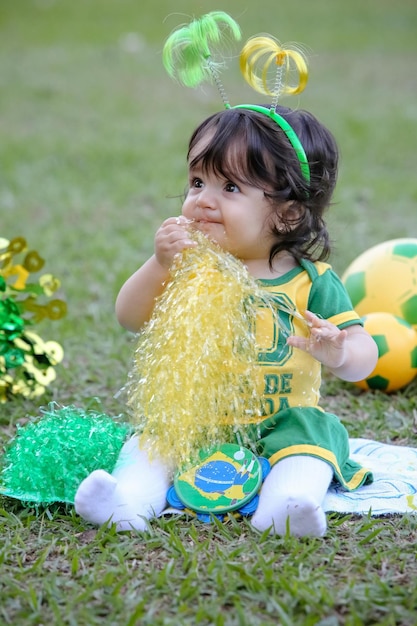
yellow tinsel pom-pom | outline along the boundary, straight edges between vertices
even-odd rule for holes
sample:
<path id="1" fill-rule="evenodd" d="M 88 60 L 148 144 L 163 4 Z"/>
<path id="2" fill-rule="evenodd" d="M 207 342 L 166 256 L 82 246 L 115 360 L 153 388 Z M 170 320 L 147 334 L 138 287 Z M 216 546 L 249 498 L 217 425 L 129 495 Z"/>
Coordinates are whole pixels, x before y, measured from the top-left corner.
<path id="1" fill-rule="evenodd" d="M 267 296 L 242 263 L 197 232 L 198 246 L 184 251 L 171 270 L 171 279 L 156 304 L 152 318 L 138 337 L 133 369 L 127 389 L 133 418 L 141 430 L 141 446 L 147 448 L 152 456 L 163 458 L 183 467 L 197 457 L 199 451 L 225 441 L 226 437 L 238 429 L 243 415 L 262 415 L 261 395 L 255 372 L 257 353 L 255 338 L 256 313 L 261 300 L 265 307 Z"/>

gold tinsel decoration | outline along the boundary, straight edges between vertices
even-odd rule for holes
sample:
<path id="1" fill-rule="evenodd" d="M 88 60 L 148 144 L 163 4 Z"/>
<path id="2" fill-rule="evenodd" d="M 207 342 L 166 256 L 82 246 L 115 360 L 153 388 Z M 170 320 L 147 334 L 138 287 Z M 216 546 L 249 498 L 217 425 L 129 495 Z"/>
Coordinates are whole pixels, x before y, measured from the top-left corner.
<path id="1" fill-rule="evenodd" d="M 133 369 L 127 389 L 132 416 L 141 433 L 141 446 L 150 450 L 151 455 L 168 460 L 178 466 L 184 467 L 198 457 L 199 451 L 223 442 L 238 429 L 242 415 L 262 415 L 262 394 L 256 374 L 257 354 L 255 339 L 256 314 L 259 304 L 269 306 L 268 295 L 258 284 L 241 262 L 199 233 L 195 233 L 198 246 L 186 250 L 174 262 L 169 280 L 162 295 L 157 300 L 152 317 L 138 337 Z"/>
<path id="2" fill-rule="evenodd" d="M 11 240 L 0 237 L 0 403 L 4 403 L 16 396 L 20 395 L 29 398 L 36 398 L 44 394 L 46 387 L 56 379 L 55 366 L 62 361 L 64 352 L 61 345 L 55 341 L 45 341 L 30 328 L 46 319 L 53 321 L 61 319 L 66 313 L 66 304 L 62 299 L 54 297 L 61 283 L 54 275 L 46 273 L 33 277 L 44 268 L 45 261 L 37 251 L 29 248 L 24 237 L 16 237 Z"/>

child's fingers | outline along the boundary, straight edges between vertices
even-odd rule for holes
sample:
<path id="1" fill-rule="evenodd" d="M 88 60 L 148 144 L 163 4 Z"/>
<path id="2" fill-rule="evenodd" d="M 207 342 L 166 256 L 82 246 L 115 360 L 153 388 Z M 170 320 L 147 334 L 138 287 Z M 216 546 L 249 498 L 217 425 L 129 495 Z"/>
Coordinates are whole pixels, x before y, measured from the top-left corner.
<path id="1" fill-rule="evenodd" d="M 161 265 L 168 268 L 172 265 L 173 260 L 176 255 L 181 253 L 185 249 L 194 247 L 198 244 L 190 238 L 188 230 L 188 220 L 182 216 L 166 218 L 159 228 L 155 236 L 155 253 L 158 260 Z"/>
<path id="2" fill-rule="evenodd" d="M 163 222 L 157 233 L 157 240 L 166 244 L 167 245 L 174 245 L 179 244 L 180 247 L 193 247 L 197 244 L 190 238 L 187 226 L 188 226 L 189 220 L 181 216 L 169 218 Z"/>

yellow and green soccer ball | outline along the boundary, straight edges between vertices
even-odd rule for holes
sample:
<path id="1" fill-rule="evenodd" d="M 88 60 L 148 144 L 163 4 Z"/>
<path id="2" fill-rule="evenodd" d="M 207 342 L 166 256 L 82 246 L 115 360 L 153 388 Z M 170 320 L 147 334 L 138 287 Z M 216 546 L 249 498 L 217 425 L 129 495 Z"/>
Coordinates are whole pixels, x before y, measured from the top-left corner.
<path id="1" fill-rule="evenodd" d="M 375 369 L 366 380 L 357 383 L 362 389 L 379 389 L 389 393 L 402 388 L 413 380 L 417 373 L 417 238 L 404 238 L 387 241 L 368 249 L 353 261 L 342 276 L 342 280 L 348 292 L 355 310 L 363 319 L 365 328 L 376 341 L 379 353 L 378 361 Z"/>
<path id="2" fill-rule="evenodd" d="M 356 258 L 350 265 L 342 276 L 342 280 L 350 296 L 354 308 L 360 316 L 376 312 L 387 312 L 403 319 L 417 330 L 417 238 L 404 238 L 383 242 L 369 249 Z"/>
<path id="3" fill-rule="evenodd" d="M 373 312 L 363 317 L 364 327 L 377 343 L 379 357 L 374 371 L 365 379 L 356 383 L 360 388 L 367 390 L 379 390 L 389 393 L 403 388 L 413 380 L 417 373 L 417 333 L 412 326 L 400 318 L 385 312 Z"/>

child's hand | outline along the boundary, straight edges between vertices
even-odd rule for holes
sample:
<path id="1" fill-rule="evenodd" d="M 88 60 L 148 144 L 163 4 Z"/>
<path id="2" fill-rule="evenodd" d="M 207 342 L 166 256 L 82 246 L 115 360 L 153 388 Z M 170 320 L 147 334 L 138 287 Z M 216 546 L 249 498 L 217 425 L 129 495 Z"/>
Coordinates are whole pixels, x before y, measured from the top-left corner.
<path id="1" fill-rule="evenodd" d="M 347 330 L 341 330 L 336 326 L 326 320 L 321 319 L 309 311 L 305 311 L 305 317 L 310 327 L 310 336 L 306 338 L 295 336 L 288 337 L 287 344 L 301 349 L 309 353 L 316 359 L 326 366 L 333 370 L 339 368 L 344 364 L 347 357 L 347 346 L 346 342 L 348 335 Z"/>
<path id="2" fill-rule="evenodd" d="M 189 220 L 182 216 L 177 217 L 171 217 L 164 221 L 156 233 L 155 238 L 155 255 L 158 262 L 164 268 L 170 268 L 176 255 L 180 253 L 187 248 L 195 247 L 196 243 L 190 238 L 188 230 Z"/>

